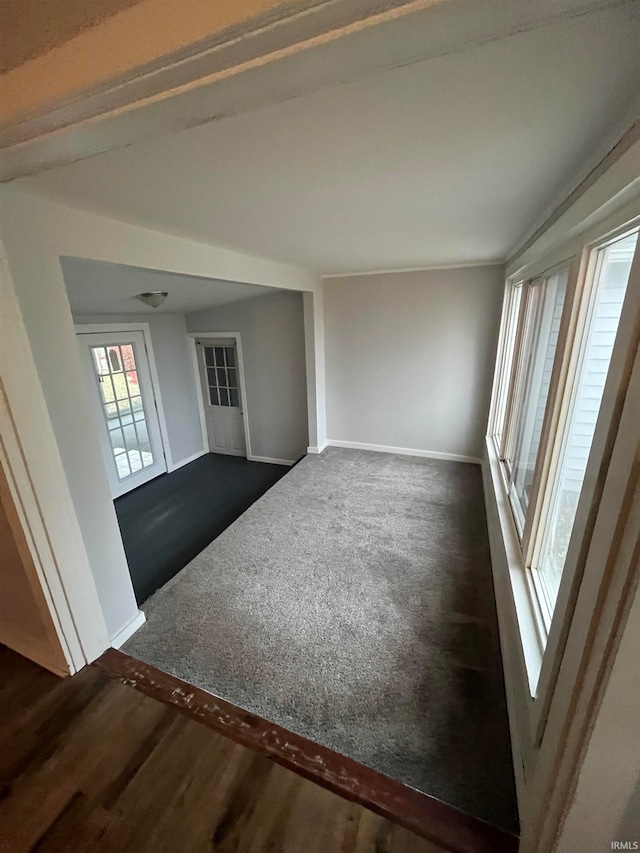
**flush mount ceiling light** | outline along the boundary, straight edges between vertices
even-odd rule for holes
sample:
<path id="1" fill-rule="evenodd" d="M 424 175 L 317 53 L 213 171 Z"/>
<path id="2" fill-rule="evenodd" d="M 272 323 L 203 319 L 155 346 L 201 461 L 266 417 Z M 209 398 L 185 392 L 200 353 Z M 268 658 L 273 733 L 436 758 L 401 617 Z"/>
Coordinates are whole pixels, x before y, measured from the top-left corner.
<path id="1" fill-rule="evenodd" d="M 135 298 L 147 305 L 156 308 L 160 307 L 165 301 L 168 295 L 168 292 L 147 292 L 138 294 Z"/>

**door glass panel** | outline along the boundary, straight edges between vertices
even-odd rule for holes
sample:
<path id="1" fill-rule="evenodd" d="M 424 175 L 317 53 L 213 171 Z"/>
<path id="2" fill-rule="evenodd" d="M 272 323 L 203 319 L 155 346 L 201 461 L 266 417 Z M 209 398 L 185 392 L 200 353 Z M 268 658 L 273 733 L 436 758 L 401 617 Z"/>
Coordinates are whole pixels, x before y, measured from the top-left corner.
<path id="1" fill-rule="evenodd" d="M 214 406 L 232 407 L 239 407 L 239 395 L 235 348 L 234 346 L 222 346 L 208 347 L 204 346 L 204 353 L 210 404 Z"/>
<path id="2" fill-rule="evenodd" d="M 133 370 L 128 370 L 126 374 L 126 378 L 128 390 L 130 395 L 132 396 L 140 394 L 140 391 L 138 381 L 137 371 Z"/>
<path id="3" fill-rule="evenodd" d="M 120 400 L 129 398 L 129 393 L 126 380 L 124 374 L 120 373 L 115 373 L 111 378 L 115 392 L 116 399 Z"/>
<path id="4" fill-rule="evenodd" d="M 119 479 L 121 480 L 153 464 L 154 457 L 150 444 L 143 401 L 139 384 L 133 345 L 127 344 L 121 346 L 93 347 L 91 349 L 112 449 Z"/>
<path id="5" fill-rule="evenodd" d="M 539 567 L 550 611 L 554 608 L 565 562 L 609 367 L 638 236 L 636 232 L 597 250 L 591 312 L 583 340 L 581 356 L 564 433 L 561 455 L 554 482 L 549 514 L 542 546 Z"/>
<path id="6" fill-rule="evenodd" d="M 122 369 L 119 348 L 117 347 L 109 347 L 108 350 L 109 362 L 112 372 L 120 372 Z"/>
<path id="7" fill-rule="evenodd" d="M 124 400 L 119 400 L 114 407 L 112 403 L 110 406 L 110 411 L 113 411 L 115 407 L 114 414 L 119 414 L 120 416 L 129 415 L 131 411 L 130 399 Z"/>

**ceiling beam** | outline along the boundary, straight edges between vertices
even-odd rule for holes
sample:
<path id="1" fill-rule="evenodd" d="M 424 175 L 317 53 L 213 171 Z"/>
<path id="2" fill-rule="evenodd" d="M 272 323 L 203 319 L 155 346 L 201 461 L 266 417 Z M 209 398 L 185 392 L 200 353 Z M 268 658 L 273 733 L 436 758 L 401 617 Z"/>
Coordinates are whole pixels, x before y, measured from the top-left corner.
<path id="1" fill-rule="evenodd" d="M 152 135 L 179 130 L 378 72 L 445 55 L 619 3 L 627 0 L 557 0 L 552 4 L 532 4 L 525 0 L 299 0 L 295 3 L 278 0 L 247 0 L 213 4 L 208 0 L 192 0 L 191 6 L 226 9 L 228 15 L 204 22 L 197 16 L 180 16 L 180 5 L 166 0 L 144 0 L 52 50 L 0 76 L 0 180 L 7 181 L 123 146 Z M 118 40 L 144 46 L 143 56 L 113 54 L 111 68 L 104 64 Z M 173 15 L 182 49 L 162 53 L 171 43 L 166 31 Z M 184 17 L 193 17 L 200 26 L 190 34 L 184 31 Z M 162 10 L 167 17 L 157 34 L 157 16 Z M 152 45 L 157 55 L 149 60 Z"/>

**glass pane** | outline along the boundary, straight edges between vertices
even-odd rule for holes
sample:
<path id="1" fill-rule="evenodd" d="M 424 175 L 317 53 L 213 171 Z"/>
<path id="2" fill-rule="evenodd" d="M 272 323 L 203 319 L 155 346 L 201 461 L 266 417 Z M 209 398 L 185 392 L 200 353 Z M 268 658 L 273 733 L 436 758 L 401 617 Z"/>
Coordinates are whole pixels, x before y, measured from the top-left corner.
<path id="1" fill-rule="evenodd" d="M 227 386 L 226 372 L 224 368 L 216 368 L 217 378 L 217 384 L 222 387 Z"/>
<path id="2" fill-rule="evenodd" d="M 139 395 L 140 393 L 138 375 L 136 370 L 128 370 L 126 374 L 126 379 L 129 392 L 130 396 Z"/>
<path id="3" fill-rule="evenodd" d="M 214 347 L 215 355 L 215 362 L 217 366 L 224 366 L 224 347 Z"/>
<path id="4" fill-rule="evenodd" d="M 235 367 L 235 347 L 226 347 L 226 363 L 228 367 Z"/>
<path id="5" fill-rule="evenodd" d="M 211 405 L 220 405 L 218 391 L 217 387 L 210 386 L 209 389 L 210 399 Z"/>
<path id="6" fill-rule="evenodd" d="M 522 527 L 529 503 L 548 396 L 568 278 L 568 270 L 563 270 L 549 278 L 533 282 L 529 285 L 525 310 L 525 330 L 519 405 L 512 440 L 511 471 L 512 477 L 511 496 L 517 507 L 516 515 Z"/>
<path id="7" fill-rule="evenodd" d="M 138 441 L 136 427 L 129 416 L 128 420 L 124 421 L 122 425 L 122 432 L 124 437 L 125 447 L 127 451 L 138 450 Z"/>
<path id="8" fill-rule="evenodd" d="M 104 403 L 110 403 L 116 400 L 111 376 L 107 374 L 98 378 L 98 383 L 102 399 Z"/>
<path id="9" fill-rule="evenodd" d="M 117 400 L 118 399 L 125 399 L 128 397 L 127 384 L 125 376 L 122 372 L 118 374 L 114 374 L 111 378 L 113 382 L 114 387 Z"/>
<path id="10" fill-rule="evenodd" d="M 109 366 L 107 360 L 105 349 L 101 347 L 99 348 L 92 348 L 92 351 L 97 373 L 100 375 L 104 375 L 109 373 Z"/>
<path id="11" fill-rule="evenodd" d="M 220 388 L 220 406 L 229 406 L 229 401 L 228 390 L 224 388 Z"/>
<path id="12" fill-rule="evenodd" d="M 136 472 L 142 469 L 143 465 L 142 456 L 139 450 L 131 450 L 128 454 L 130 464 L 132 473 Z"/>
<path id="13" fill-rule="evenodd" d="M 122 372 L 122 364 L 121 359 L 120 348 L 116 346 L 108 347 L 108 354 L 109 362 L 111 369 L 111 373 Z"/>
<path id="14" fill-rule="evenodd" d="M 133 351 L 133 347 L 131 344 L 127 344 L 120 347 L 121 351 L 123 366 L 125 371 L 135 371 L 136 367 L 134 355 Z"/>
<path id="15" fill-rule="evenodd" d="M 104 404 L 104 409 L 107 421 L 110 427 L 109 421 L 114 418 L 118 418 L 118 408 L 116 402 Z"/>
<path id="16" fill-rule="evenodd" d="M 212 347 L 204 347 L 205 361 L 206 366 L 214 366 L 214 351 Z"/>
<path id="17" fill-rule="evenodd" d="M 231 368 L 227 370 L 228 384 L 229 388 L 237 388 L 237 378 L 236 374 L 237 374 L 236 370 Z"/>
<path id="18" fill-rule="evenodd" d="M 560 460 L 553 487 L 552 498 L 543 541 L 539 567 L 551 612 L 554 607 L 567 553 L 610 362 L 638 235 L 636 232 L 598 250 L 591 315 L 583 339 L 581 360 L 575 380 L 569 414 L 565 429 Z"/>
<path id="19" fill-rule="evenodd" d="M 125 452 L 126 448 L 123 434 L 118 421 L 109 430 L 109 434 L 111 445 L 115 455 Z"/>
<path id="20" fill-rule="evenodd" d="M 230 399 L 230 405 L 234 407 L 239 407 L 239 395 L 237 389 L 229 389 Z"/>
<path id="21" fill-rule="evenodd" d="M 131 409 L 131 404 L 128 398 L 125 400 L 118 401 L 117 406 L 117 410 L 120 417 L 124 418 L 128 416 L 130 421 Z"/>
<path id="22" fill-rule="evenodd" d="M 143 449 L 148 449 L 143 445 L 150 445 L 150 441 L 147 428 L 146 420 L 142 419 L 136 420 L 136 427 L 138 438 L 140 445 Z"/>
<path id="23" fill-rule="evenodd" d="M 210 386 L 216 386 L 217 384 L 216 372 L 215 368 L 207 368 L 207 372 L 208 382 Z"/>
<path id="24" fill-rule="evenodd" d="M 141 396 L 136 396 L 131 398 L 131 404 L 133 412 L 137 415 L 138 412 L 143 412 L 143 405 Z"/>

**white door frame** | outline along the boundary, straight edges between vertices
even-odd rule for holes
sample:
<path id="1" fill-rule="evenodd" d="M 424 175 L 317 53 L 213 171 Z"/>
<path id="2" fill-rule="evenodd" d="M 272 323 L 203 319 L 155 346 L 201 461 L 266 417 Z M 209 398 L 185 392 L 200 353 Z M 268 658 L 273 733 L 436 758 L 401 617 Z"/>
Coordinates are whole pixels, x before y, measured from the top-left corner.
<path id="1" fill-rule="evenodd" d="M 98 657 L 110 644 L 104 617 L 45 401 L 3 246 L 0 242 L 0 399 L 0 460 L 33 561 L 34 571 L 29 581 L 44 597 L 67 664 L 67 671 L 72 674 Z M 39 663 L 57 672 L 50 658 L 40 657 Z"/>
<path id="2" fill-rule="evenodd" d="M 160 388 L 159 377 L 152 342 L 150 324 L 143 322 L 137 323 L 128 322 L 124 323 L 90 323 L 86 324 L 76 323 L 74 327 L 76 335 L 96 333 L 120 333 L 141 332 L 144 337 L 156 406 L 160 428 L 161 442 L 169 473 L 179 466 L 174 464 L 171 454 L 165 415 Z"/>
<path id="3" fill-rule="evenodd" d="M 209 442 L 206 419 L 196 341 L 198 339 L 234 339 L 238 361 L 240 397 L 245 434 L 246 450 L 246 458 L 251 461 L 271 461 L 252 456 L 251 446 L 244 365 L 240 332 L 228 332 L 187 332 L 188 339 L 197 391 L 198 408 L 204 448 L 205 452 L 209 452 Z"/>

